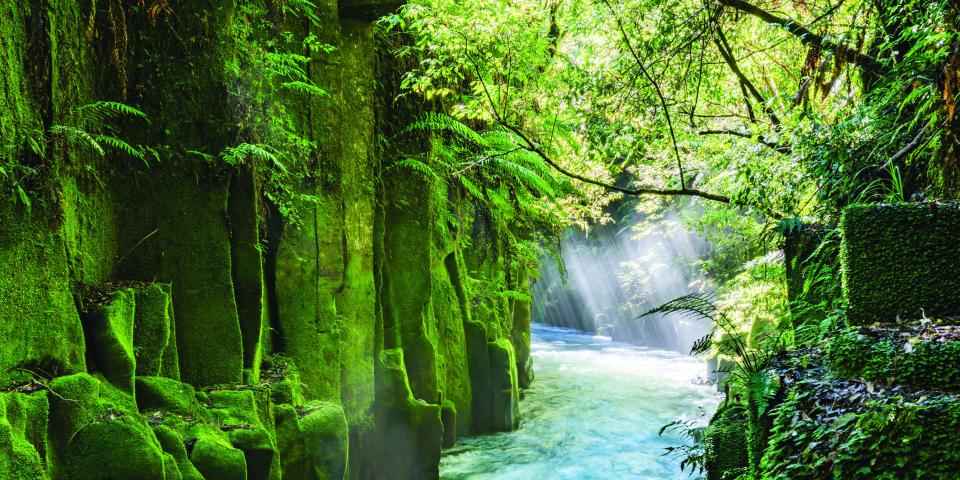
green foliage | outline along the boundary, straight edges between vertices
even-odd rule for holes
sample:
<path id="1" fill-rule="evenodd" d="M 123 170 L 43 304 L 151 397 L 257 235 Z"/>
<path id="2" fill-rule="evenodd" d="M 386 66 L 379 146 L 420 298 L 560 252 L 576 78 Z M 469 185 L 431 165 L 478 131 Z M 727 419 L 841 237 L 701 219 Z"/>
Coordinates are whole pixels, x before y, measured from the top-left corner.
<path id="1" fill-rule="evenodd" d="M 847 306 L 847 317 L 852 324 L 862 325 L 877 322 L 888 323 L 925 317 L 948 317 L 960 314 L 960 298 L 956 294 L 960 289 L 960 278 L 956 274 L 956 265 L 960 264 L 960 251 L 957 247 L 957 240 L 960 236 L 960 206 L 953 204 L 897 204 L 893 205 L 852 205 L 845 210 L 840 227 L 843 235 L 840 255 L 843 266 L 843 293 Z"/>
<path id="2" fill-rule="evenodd" d="M 872 394 L 862 388 L 846 391 L 847 383 L 824 384 L 802 383 L 790 389 L 786 399 L 776 410 L 777 417 L 771 432 L 770 443 L 762 462 L 762 475 L 757 478 L 793 480 L 833 478 L 838 479 L 891 479 L 953 478 L 960 464 L 957 430 L 960 426 L 960 402 L 956 396 L 940 394 L 917 396 L 912 394 L 898 395 L 885 391 Z"/>
<path id="3" fill-rule="evenodd" d="M 86 148 L 93 152 L 100 157 L 104 157 L 109 149 L 139 160 L 149 166 L 149 159 L 160 161 L 157 151 L 145 145 L 132 146 L 122 139 L 112 134 L 111 122 L 133 119 L 148 122 L 147 115 L 134 107 L 117 102 L 105 101 L 100 101 L 81 106 L 74 110 L 73 117 L 76 122 L 72 125 L 52 125 L 47 133 L 51 139 L 61 139 L 71 145 Z"/>
<path id="4" fill-rule="evenodd" d="M 747 449 L 750 461 L 749 465 L 752 472 L 758 471 L 765 444 L 766 432 L 766 421 L 772 398 L 780 388 L 779 381 L 770 369 L 772 359 L 786 347 L 781 332 L 751 340 L 725 312 L 719 309 L 712 295 L 696 293 L 675 299 L 645 313 L 641 317 L 657 314 L 673 313 L 710 321 L 714 328 L 707 335 L 695 342 L 692 353 L 700 355 L 711 353 L 732 359 L 734 368 L 724 372 L 730 374 L 727 381 L 728 397 L 736 403 L 742 403 L 747 413 Z"/>
<path id="5" fill-rule="evenodd" d="M 314 2 L 301 0 L 272 3 L 254 0 L 242 2 L 237 7 L 236 20 L 230 25 L 237 50 L 226 67 L 231 107 L 238 120 L 236 143 L 216 153 L 196 151 L 190 153 L 208 162 L 223 164 L 233 168 L 242 165 L 252 168 L 260 181 L 264 196 L 275 205 L 288 223 L 300 222 L 300 205 L 313 200 L 300 192 L 302 184 L 323 174 L 317 162 L 321 149 L 301 118 L 306 105 L 321 105 L 331 101 L 328 91 L 316 83 L 310 72 L 310 65 L 320 58 L 324 58 L 335 50 L 331 45 L 321 42 L 312 34 L 298 33 L 287 26 L 299 24 L 294 19 L 298 19 L 312 26 L 323 27 Z M 278 16 L 273 7 L 282 8 L 283 14 Z"/>
<path id="6" fill-rule="evenodd" d="M 907 329 L 892 329 L 888 331 L 872 329 L 853 329 L 844 331 L 830 338 L 827 349 L 831 369 L 840 377 L 854 379 L 862 378 L 880 385 L 909 385 L 913 387 L 955 391 L 960 389 L 960 368 L 955 360 L 960 357 L 960 341 L 937 337 L 933 326 L 928 326 L 918 331 Z"/>

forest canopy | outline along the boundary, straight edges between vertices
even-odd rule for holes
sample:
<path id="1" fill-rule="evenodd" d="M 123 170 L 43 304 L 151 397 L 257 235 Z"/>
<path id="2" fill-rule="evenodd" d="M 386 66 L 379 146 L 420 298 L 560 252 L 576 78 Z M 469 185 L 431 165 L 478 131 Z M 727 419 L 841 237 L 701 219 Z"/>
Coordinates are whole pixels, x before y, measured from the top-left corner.
<path id="1" fill-rule="evenodd" d="M 840 1 L 562 0 L 482 1 L 418 0 L 380 21 L 400 58 L 408 58 L 411 68 L 403 79 L 404 93 L 431 103 L 436 113 L 425 125 L 452 133 L 446 143 L 470 143 L 469 134 L 496 135 L 497 143 L 481 145 L 471 163 L 444 166 L 454 175 L 492 163 L 487 159 L 523 155 L 554 177 L 562 177 L 581 188 L 576 200 L 559 195 L 564 209 L 560 221 L 602 218 L 601 206 L 620 195 L 639 195 L 644 203 L 654 205 L 673 195 L 699 197 L 718 223 L 740 224 L 739 213 L 752 212 L 752 218 L 789 222 L 802 218 L 834 218 L 843 206 L 854 202 L 952 199 L 958 195 L 956 103 L 959 61 L 956 2 L 937 0 L 901 1 Z"/>

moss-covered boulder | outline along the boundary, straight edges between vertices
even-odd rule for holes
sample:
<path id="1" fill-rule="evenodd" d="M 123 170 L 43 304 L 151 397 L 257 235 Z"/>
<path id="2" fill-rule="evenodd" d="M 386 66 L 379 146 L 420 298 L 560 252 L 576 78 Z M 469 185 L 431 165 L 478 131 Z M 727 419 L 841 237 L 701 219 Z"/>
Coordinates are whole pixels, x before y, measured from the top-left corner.
<path id="1" fill-rule="evenodd" d="M 741 406 L 730 406 L 720 408 L 704 431 L 703 436 L 707 461 L 706 467 L 709 480 L 731 480 L 737 478 L 748 466 L 748 453 L 747 440 L 748 422 L 746 413 Z"/>
<path id="2" fill-rule="evenodd" d="M 165 469 L 168 473 L 171 458 L 176 466 L 178 474 L 182 480 L 205 480 L 198 470 L 191 463 L 186 449 L 184 437 L 179 433 L 170 427 L 163 425 L 158 425 L 153 428 L 155 436 L 165 454 Z"/>
<path id="3" fill-rule="evenodd" d="M 923 204 L 905 203 L 890 205 L 852 205 L 845 209 L 840 225 L 842 233 L 841 255 L 843 296 L 848 306 L 847 317 L 852 324 L 891 323 L 901 320 L 918 319 L 925 315 L 931 318 L 960 316 L 960 250 L 960 204 Z"/>
<path id="4" fill-rule="evenodd" d="M 270 432 L 263 422 L 261 414 L 262 406 L 258 402 L 254 390 L 221 390 L 209 392 L 206 416 L 224 431 L 232 446 L 242 451 L 245 459 L 248 480 L 267 480 L 279 477 L 280 465 L 276 444 Z"/>
<path id="5" fill-rule="evenodd" d="M 140 411 L 160 410 L 186 416 L 198 416 L 200 412 L 194 389 L 191 385 L 163 377 L 140 376 L 136 378 L 136 401 Z"/>
<path id="6" fill-rule="evenodd" d="M 114 385 L 133 394 L 136 371 L 136 359 L 134 351 L 134 330 L 136 303 L 134 290 L 130 289 L 121 289 L 112 293 L 108 300 L 84 317 L 84 329 L 90 349 L 89 353 L 93 369 L 100 372 Z"/>
<path id="7" fill-rule="evenodd" d="M 451 401 L 445 399 L 441 404 L 441 421 L 443 429 L 442 446 L 444 448 L 449 448 L 455 446 L 457 435 L 457 414 L 456 405 Z"/>
<path id="8" fill-rule="evenodd" d="M 512 344 L 509 339 L 501 338 L 489 344 L 491 379 L 492 377 L 492 428 L 497 431 L 511 431 L 519 427 L 520 418 L 518 377 L 516 360 L 516 356 Z"/>
<path id="9" fill-rule="evenodd" d="M 159 444 L 151 429 L 138 414 L 132 396 L 111 384 L 87 374 L 77 374 L 54 379 L 48 386 L 53 393 L 50 397 L 49 434 L 54 460 L 54 477 L 65 479 L 157 479 L 164 480 L 164 456 Z"/>
<path id="10" fill-rule="evenodd" d="M 464 324 L 470 378 L 472 389 L 472 430 L 477 433 L 485 433 L 493 430 L 493 399 L 492 395 L 493 385 L 489 350 L 486 331 L 483 324 L 469 319 Z"/>
<path id="11" fill-rule="evenodd" d="M 431 404 L 414 398 L 407 378 L 403 351 L 399 349 L 388 349 L 380 353 L 380 370 L 382 374 L 378 380 L 377 423 L 384 455 L 381 474 L 386 478 L 437 478 L 439 474 L 439 461 L 442 444 L 442 427 L 439 405 Z"/>
<path id="12" fill-rule="evenodd" d="M 32 394 L 14 393 L 0 393 L 0 479 L 21 479 L 28 480 L 49 478 L 46 470 L 47 430 L 48 403 L 45 391 Z"/>
<path id="13" fill-rule="evenodd" d="M 247 480 L 247 464 L 244 452 L 232 446 L 227 435 L 214 426 L 202 424 L 189 429 L 187 438 L 190 443 L 189 454 L 190 461 L 205 480 Z"/>
<path id="14" fill-rule="evenodd" d="M 347 421 L 342 408 L 338 405 L 326 402 L 312 401 L 300 408 L 289 405 L 277 405 L 275 410 L 277 439 L 282 463 L 283 478 L 288 479 L 321 480 L 341 480 L 346 478 L 349 455 L 349 439 Z"/>
<path id="15" fill-rule="evenodd" d="M 134 348 L 136 359 L 136 374 L 140 376 L 165 376 L 179 380 L 179 364 L 177 356 L 176 337 L 170 289 L 170 284 L 149 284 L 134 291 L 135 304 L 134 327 Z"/>
<path id="16" fill-rule="evenodd" d="M 960 391 L 960 328 L 948 326 L 916 326 L 910 327 L 861 327 L 838 333 L 831 338 L 826 349 L 831 368 L 839 377 L 851 379 L 865 379 L 880 385 L 907 385 L 915 387 L 951 391 Z"/>

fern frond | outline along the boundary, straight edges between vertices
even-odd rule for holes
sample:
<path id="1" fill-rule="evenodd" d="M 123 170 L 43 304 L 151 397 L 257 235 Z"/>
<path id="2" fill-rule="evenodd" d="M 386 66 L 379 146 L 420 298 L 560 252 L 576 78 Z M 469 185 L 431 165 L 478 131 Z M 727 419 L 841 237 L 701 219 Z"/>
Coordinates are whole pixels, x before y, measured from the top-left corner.
<path id="1" fill-rule="evenodd" d="M 50 136 L 58 136 L 71 143 L 80 144 L 89 147 L 101 157 L 105 154 L 103 148 L 94 138 L 94 137 L 84 130 L 75 127 L 64 125 L 52 125 L 49 130 Z"/>
<path id="2" fill-rule="evenodd" d="M 149 163 L 141 150 L 136 148 L 119 138 L 107 135 L 96 135 L 94 138 L 98 143 L 104 145 L 133 157 L 142 161 L 149 166 Z"/>
<path id="3" fill-rule="evenodd" d="M 193 150 L 188 150 L 184 153 L 191 155 L 199 156 L 205 161 L 209 163 L 213 162 L 215 158 L 214 156 L 201 151 Z"/>
<path id="4" fill-rule="evenodd" d="M 486 199 L 482 191 L 465 175 L 455 175 L 456 179 L 458 180 L 460 184 L 469 195 L 480 202 L 484 202 Z"/>
<path id="5" fill-rule="evenodd" d="M 253 159 L 269 163 L 285 174 L 288 170 L 271 148 L 267 146 L 256 144 L 242 143 L 232 147 L 226 147 L 221 153 L 221 157 L 227 164 L 234 165 L 241 165 Z"/>
<path id="6" fill-rule="evenodd" d="M 720 314 L 713 300 L 714 296 L 712 294 L 700 292 L 697 292 L 682 296 L 665 303 L 642 314 L 637 318 L 641 318 L 656 314 L 678 314 L 694 318 L 705 319 L 716 322 Z"/>
<path id="7" fill-rule="evenodd" d="M 327 96 L 328 92 L 312 83 L 301 81 L 291 81 L 287 82 L 283 82 L 281 85 L 282 88 L 307 95 L 320 97 Z"/>
<path id="8" fill-rule="evenodd" d="M 538 175 L 533 171 L 526 167 L 501 158 L 493 158 L 492 164 L 502 170 L 509 178 L 541 195 L 552 197 L 556 194 L 552 187 Z"/>
<path id="9" fill-rule="evenodd" d="M 406 132 L 419 131 L 438 133 L 446 132 L 480 147 L 487 145 L 484 139 L 477 131 L 452 117 L 441 113 L 431 112 L 427 112 L 419 119 L 405 129 Z"/>
<path id="10" fill-rule="evenodd" d="M 439 178 L 435 171 L 427 164 L 419 160 L 412 158 L 406 158 L 392 164 L 388 169 L 389 170 L 403 168 L 415 171 L 423 175 L 424 176 L 432 179 Z"/>
<path id="11" fill-rule="evenodd" d="M 101 123 L 111 119 L 125 117 L 142 119 L 149 122 L 147 115 L 137 108 L 119 102 L 105 101 L 98 101 L 77 108 L 77 112 L 84 120 L 94 120 Z"/>

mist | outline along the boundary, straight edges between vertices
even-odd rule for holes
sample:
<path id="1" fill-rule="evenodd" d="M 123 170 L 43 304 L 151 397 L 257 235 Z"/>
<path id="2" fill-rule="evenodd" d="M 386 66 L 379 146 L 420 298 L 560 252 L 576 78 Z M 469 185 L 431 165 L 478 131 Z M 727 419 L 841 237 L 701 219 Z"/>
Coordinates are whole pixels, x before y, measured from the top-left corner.
<path id="1" fill-rule="evenodd" d="M 610 337 L 618 341 L 688 354 L 694 341 L 708 332 L 707 322 L 672 314 L 636 318 L 641 314 L 670 300 L 706 288 L 697 263 L 709 253 L 709 243 L 682 225 L 675 212 L 669 211 L 652 225 L 646 223 L 641 231 L 635 218 L 617 224 L 594 226 L 588 232 L 569 230 L 561 242 L 561 252 L 566 272 L 566 279 L 555 261 L 547 259 L 541 267 L 541 276 L 533 286 L 534 304 L 533 321 L 549 325 L 567 327 Z"/>

